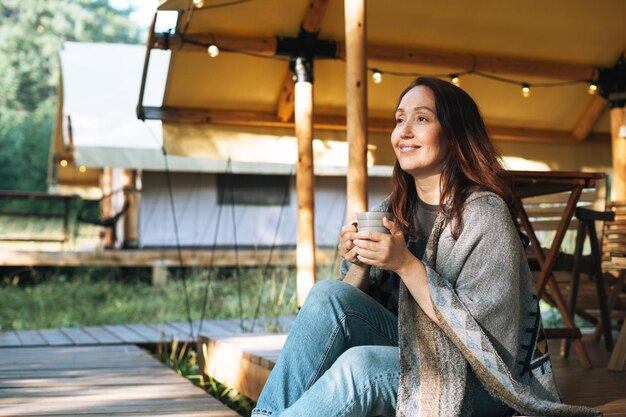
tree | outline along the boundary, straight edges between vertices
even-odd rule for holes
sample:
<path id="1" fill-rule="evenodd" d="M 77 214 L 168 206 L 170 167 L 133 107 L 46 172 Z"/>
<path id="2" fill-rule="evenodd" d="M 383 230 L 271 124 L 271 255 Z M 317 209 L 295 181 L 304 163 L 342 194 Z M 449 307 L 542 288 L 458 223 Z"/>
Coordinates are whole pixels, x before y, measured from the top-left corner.
<path id="1" fill-rule="evenodd" d="M 117 10 L 110 6 L 107 0 L 3 0 L 0 4 L 0 189 L 45 190 L 48 154 L 56 105 L 59 74 L 58 51 L 64 41 L 139 43 L 141 39 L 141 30 L 129 20 L 130 10 Z"/>

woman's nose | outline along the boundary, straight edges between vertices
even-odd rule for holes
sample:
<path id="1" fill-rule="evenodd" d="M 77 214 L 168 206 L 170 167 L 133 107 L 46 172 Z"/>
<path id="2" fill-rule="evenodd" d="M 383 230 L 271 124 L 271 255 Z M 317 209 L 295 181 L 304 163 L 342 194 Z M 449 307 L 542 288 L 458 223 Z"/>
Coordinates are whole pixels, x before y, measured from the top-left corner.
<path id="1" fill-rule="evenodd" d="M 413 137 L 413 133 L 412 126 L 408 123 L 404 123 L 406 124 L 402 127 L 401 134 L 401 138 L 411 138 Z"/>

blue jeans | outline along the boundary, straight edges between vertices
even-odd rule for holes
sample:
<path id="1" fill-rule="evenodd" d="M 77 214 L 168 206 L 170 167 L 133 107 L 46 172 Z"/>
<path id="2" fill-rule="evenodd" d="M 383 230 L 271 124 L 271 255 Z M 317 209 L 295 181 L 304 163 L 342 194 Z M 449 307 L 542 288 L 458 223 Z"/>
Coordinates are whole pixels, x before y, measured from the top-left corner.
<path id="1" fill-rule="evenodd" d="M 397 317 L 365 293 L 350 285 L 340 281 L 330 280 L 319 282 L 314 286 L 302 308 L 298 314 L 277 362 L 270 375 L 252 413 L 252 417 L 268 416 L 295 417 L 320 417 L 394 416 L 400 372 L 397 326 Z M 509 409 L 491 397 L 482 386 L 476 392 L 474 416 L 502 416 Z"/>

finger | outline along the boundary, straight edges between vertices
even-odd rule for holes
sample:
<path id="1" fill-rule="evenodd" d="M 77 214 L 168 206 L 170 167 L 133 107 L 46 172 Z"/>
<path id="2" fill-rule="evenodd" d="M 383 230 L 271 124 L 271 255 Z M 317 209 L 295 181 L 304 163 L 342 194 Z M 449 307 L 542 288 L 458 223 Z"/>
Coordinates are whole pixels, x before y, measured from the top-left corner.
<path id="1" fill-rule="evenodd" d="M 377 243 L 370 240 L 359 239 L 355 239 L 353 242 L 354 245 L 362 249 L 375 250 Z"/>
<path id="2" fill-rule="evenodd" d="M 383 225 L 389 230 L 391 234 L 395 234 L 399 232 L 401 231 L 397 228 L 397 226 L 395 222 L 390 220 L 385 217 L 383 219 Z"/>
<path id="3" fill-rule="evenodd" d="M 357 232 L 355 236 L 355 239 L 369 240 L 372 241 L 377 242 L 381 240 L 384 235 L 384 234 L 376 232 L 363 231 L 361 232 Z"/>
<path id="4" fill-rule="evenodd" d="M 378 260 L 379 256 L 379 254 L 375 251 L 358 247 L 355 247 L 357 255 L 357 258 L 362 257 L 366 258 L 370 260 Z"/>
<path id="5" fill-rule="evenodd" d="M 376 260 L 374 259 L 368 258 L 364 256 L 360 255 L 358 255 L 357 258 L 357 260 L 365 264 L 375 266 L 378 264 Z"/>
<path id="6" fill-rule="evenodd" d="M 346 225 L 348 226 L 343 226 L 340 230 L 340 235 L 346 233 L 356 233 L 357 231 L 357 227 L 353 225 Z"/>

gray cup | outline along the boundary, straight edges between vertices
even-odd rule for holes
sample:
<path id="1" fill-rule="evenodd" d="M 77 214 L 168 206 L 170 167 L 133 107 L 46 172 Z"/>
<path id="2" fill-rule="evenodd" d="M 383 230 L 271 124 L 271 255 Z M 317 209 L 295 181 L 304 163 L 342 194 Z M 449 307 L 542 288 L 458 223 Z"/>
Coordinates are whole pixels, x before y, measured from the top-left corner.
<path id="1" fill-rule="evenodd" d="M 357 213 L 358 227 L 358 231 L 367 231 L 390 234 L 389 230 L 384 226 L 382 218 L 385 217 L 392 222 L 394 220 L 393 213 L 389 212 L 373 212 L 369 211 L 365 212 Z"/>

